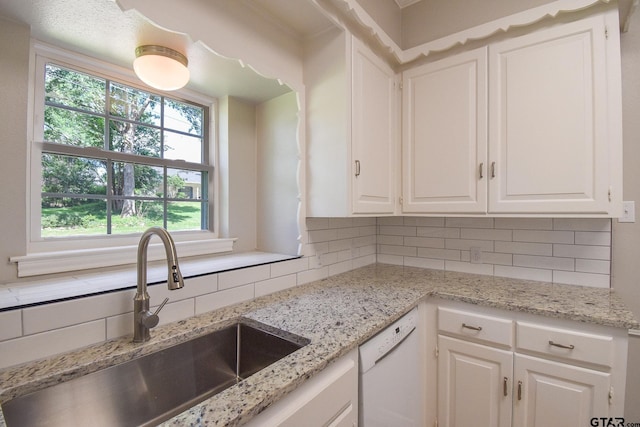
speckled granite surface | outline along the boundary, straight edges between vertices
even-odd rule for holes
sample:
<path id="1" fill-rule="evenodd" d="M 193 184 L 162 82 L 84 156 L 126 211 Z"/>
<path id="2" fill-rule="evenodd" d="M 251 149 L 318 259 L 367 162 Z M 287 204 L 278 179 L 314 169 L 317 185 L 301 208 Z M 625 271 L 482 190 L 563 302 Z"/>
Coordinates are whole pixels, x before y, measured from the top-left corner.
<path id="1" fill-rule="evenodd" d="M 291 289 L 154 329 L 151 342 L 135 345 L 126 337 L 76 351 L 0 371 L 0 400 L 4 401 L 111 365 L 129 360 L 226 326 L 242 315 L 311 339 L 310 344 L 239 383 L 167 421 L 163 426 L 215 426 L 240 425 L 322 369 L 329 363 L 357 346 L 408 311 L 424 298 L 432 296 L 498 308 L 622 328 L 638 328 L 640 324 L 614 293 L 605 289 L 541 283 L 494 277 L 378 264 L 365 267 L 320 281 Z M 0 412 L 0 426 L 4 423 Z"/>

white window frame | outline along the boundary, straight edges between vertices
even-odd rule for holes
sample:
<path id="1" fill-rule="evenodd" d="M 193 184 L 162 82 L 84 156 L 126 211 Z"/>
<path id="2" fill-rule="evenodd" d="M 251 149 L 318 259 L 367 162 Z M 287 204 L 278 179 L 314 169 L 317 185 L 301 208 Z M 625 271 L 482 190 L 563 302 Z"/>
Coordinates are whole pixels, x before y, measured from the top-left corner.
<path id="1" fill-rule="evenodd" d="M 120 235 L 84 236 L 61 238 L 44 238 L 40 237 L 41 217 L 41 159 L 43 136 L 44 88 L 44 71 L 46 62 L 51 62 L 93 75 L 110 79 L 147 91 L 155 92 L 180 100 L 189 101 L 208 107 L 208 147 L 205 151 L 209 164 L 214 166 L 209 178 L 208 192 L 209 230 L 181 231 L 172 232 L 180 257 L 230 252 L 233 248 L 233 239 L 223 239 L 218 236 L 219 202 L 217 156 L 217 100 L 186 89 L 165 93 L 151 90 L 140 83 L 131 70 L 36 41 L 32 41 L 30 64 L 28 151 L 27 184 L 27 255 L 11 257 L 10 261 L 18 263 L 18 276 L 23 277 L 135 263 L 137 246 L 141 233 Z M 149 254 L 149 260 L 161 259 L 164 253 L 158 244 L 151 243 Z"/>

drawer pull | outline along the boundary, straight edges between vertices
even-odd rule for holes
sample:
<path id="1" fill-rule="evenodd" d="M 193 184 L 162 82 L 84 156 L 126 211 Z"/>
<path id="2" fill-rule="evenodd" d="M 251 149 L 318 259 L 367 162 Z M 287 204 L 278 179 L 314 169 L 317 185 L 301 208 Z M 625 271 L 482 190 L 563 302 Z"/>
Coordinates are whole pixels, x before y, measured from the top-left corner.
<path id="1" fill-rule="evenodd" d="M 555 343 L 554 342 L 550 340 L 549 343 L 550 346 L 558 347 L 559 348 L 572 350 L 576 347 L 573 345 L 566 345 Z"/>
<path id="2" fill-rule="evenodd" d="M 506 377 L 504 377 L 503 382 L 503 394 L 505 397 L 508 396 L 508 378 Z"/>
<path id="3" fill-rule="evenodd" d="M 517 398 L 519 401 L 522 400 L 522 381 L 518 381 Z"/>
<path id="4" fill-rule="evenodd" d="M 481 331 L 482 329 L 482 327 L 481 326 L 477 326 L 467 325 L 466 323 L 462 323 L 462 328 L 464 328 L 476 331 Z"/>

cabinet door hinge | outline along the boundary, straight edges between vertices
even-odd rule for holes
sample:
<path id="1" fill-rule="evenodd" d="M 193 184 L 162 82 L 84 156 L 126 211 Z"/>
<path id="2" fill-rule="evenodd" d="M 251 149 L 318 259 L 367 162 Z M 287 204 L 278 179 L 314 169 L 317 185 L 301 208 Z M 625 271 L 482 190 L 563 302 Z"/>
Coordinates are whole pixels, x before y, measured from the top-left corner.
<path id="1" fill-rule="evenodd" d="M 613 386 L 612 388 L 611 386 L 609 392 L 608 397 L 609 405 L 613 404 L 614 392 Z"/>
<path id="2" fill-rule="evenodd" d="M 400 90 L 404 89 L 403 88 L 403 81 L 404 80 L 400 79 L 396 82 L 398 83 L 394 83 L 394 86 Z"/>
<path id="3" fill-rule="evenodd" d="M 402 205 L 403 205 L 403 198 L 401 195 L 399 198 L 399 204 Z"/>
<path id="4" fill-rule="evenodd" d="M 439 419 L 435 418 L 433 426 L 436 427 L 438 427 L 438 420 Z"/>
<path id="5" fill-rule="evenodd" d="M 434 352 L 435 357 L 438 358 L 439 356 L 439 348 L 440 347 L 436 346 Z"/>
<path id="6" fill-rule="evenodd" d="M 605 39 L 608 39 L 609 37 L 609 31 L 608 26 L 605 26 L 605 32 L 604 30 L 605 35 Z"/>
<path id="7" fill-rule="evenodd" d="M 613 188 L 611 187 L 609 187 L 608 194 L 608 198 L 609 202 L 611 202 L 613 198 Z"/>

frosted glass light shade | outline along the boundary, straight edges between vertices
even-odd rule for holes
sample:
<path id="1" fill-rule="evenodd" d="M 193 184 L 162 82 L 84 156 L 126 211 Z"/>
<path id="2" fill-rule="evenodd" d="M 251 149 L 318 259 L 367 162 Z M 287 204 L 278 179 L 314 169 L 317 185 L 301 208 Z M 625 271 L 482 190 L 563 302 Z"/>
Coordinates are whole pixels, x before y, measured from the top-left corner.
<path id="1" fill-rule="evenodd" d="M 161 90 L 168 91 L 180 89 L 188 83 L 190 75 L 189 71 L 187 67 L 188 61 L 186 57 L 180 53 L 172 49 L 160 46 L 152 45 L 147 45 L 136 48 L 136 59 L 134 60 L 133 67 L 136 74 L 143 82 L 152 87 Z"/>

